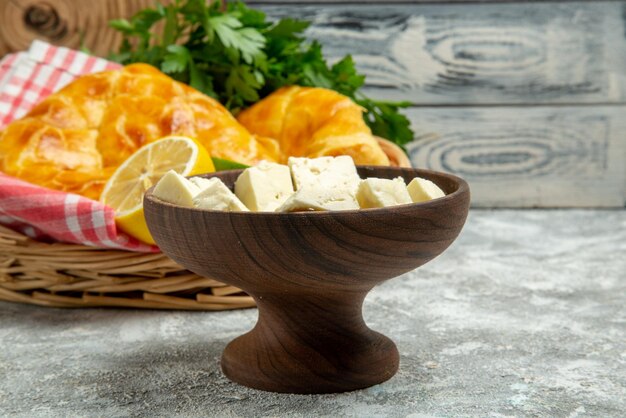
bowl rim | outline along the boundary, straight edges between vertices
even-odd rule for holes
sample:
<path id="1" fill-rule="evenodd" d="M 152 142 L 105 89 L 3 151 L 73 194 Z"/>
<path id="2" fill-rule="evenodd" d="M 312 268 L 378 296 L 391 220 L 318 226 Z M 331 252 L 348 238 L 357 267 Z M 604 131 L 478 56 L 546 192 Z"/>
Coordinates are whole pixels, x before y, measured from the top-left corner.
<path id="1" fill-rule="evenodd" d="M 430 174 L 441 177 L 446 177 L 458 184 L 458 188 L 453 192 L 442 197 L 423 202 L 415 202 L 379 208 L 369 208 L 329 211 L 300 211 L 296 212 L 240 211 L 226 211 L 206 209 L 176 205 L 153 196 L 152 192 L 155 186 L 150 187 L 144 194 L 144 199 L 156 204 L 168 207 L 195 212 L 217 214 L 227 214 L 231 216 L 279 216 L 300 217 L 313 216 L 317 217 L 324 216 L 348 215 L 362 213 L 376 213 L 393 212 L 399 209 L 413 208 L 430 209 L 441 205 L 456 199 L 461 195 L 469 192 L 469 186 L 466 180 L 453 174 L 432 170 L 407 167 L 377 166 L 365 165 L 357 165 L 356 168 L 369 169 L 378 169 L 382 168 L 400 171 L 410 171 L 415 173 L 416 177 L 420 177 L 419 173 Z M 186 177 L 213 177 L 217 174 L 236 172 L 243 172 L 245 169 L 236 169 L 232 170 L 225 170 L 217 172 L 198 174 Z"/>

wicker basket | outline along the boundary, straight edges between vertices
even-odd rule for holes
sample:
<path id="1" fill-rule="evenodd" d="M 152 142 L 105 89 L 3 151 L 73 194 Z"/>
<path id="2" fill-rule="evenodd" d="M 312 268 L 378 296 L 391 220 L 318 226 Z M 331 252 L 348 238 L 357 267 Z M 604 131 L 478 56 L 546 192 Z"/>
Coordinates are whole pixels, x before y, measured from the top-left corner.
<path id="1" fill-rule="evenodd" d="M 254 307 L 254 300 L 239 289 L 189 272 L 161 253 L 153 254 L 137 253 L 119 250 L 99 249 L 76 244 L 46 243 L 35 241 L 17 232 L 0 226 L 0 300 L 54 307 L 120 307 L 158 309 L 199 310 L 223 310 Z M 390 158 L 392 165 L 401 166 L 410 166 L 410 162 L 402 150 L 393 144 L 380 138 L 381 146 Z"/>

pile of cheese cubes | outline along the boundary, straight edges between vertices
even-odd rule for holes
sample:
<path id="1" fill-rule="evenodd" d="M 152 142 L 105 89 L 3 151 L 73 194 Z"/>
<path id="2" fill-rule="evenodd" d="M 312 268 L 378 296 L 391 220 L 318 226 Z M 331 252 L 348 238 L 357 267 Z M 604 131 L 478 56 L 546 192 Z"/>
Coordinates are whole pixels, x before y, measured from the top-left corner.
<path id="1" fill-rule="evenodd" d="M 178 205 L 213 210 L 230 211 L 279 212 L 351 210 L 367 208 L 377 208 L 430 200 L 445 196 L 444 192 L 435 184 L 428 180 L 415 177 L 407 186 L 401 176 L 394 179 L 369 178 L 360 179 L 352 158 L 348 156 L 322 157 L 313 159 L 290 157 L 287 166 L 263 161 L 256 166 L 245 169 L 235 182 L 234 193 L 218 178 L 210 178 L 194 177 L 187 179 L 173 171 L 168 172 L 156 185 L 153 194 L 157 198 Z"/>

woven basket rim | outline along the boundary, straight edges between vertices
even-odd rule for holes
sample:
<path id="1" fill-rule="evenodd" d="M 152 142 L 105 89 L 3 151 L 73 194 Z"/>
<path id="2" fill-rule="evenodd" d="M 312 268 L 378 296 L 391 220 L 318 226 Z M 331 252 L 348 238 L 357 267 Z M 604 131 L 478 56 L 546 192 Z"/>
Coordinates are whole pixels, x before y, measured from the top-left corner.
<path id="1" fill-rule="evenodd" d="M 254 300 L 239 289 L 210 278 L 202 277 L 186 270 L 162 253 L 139 253 L 122 250 L 94 248 L 79 244 L 47 243 L 38 241 L 0 225 L 0 300 L 52 307 L 121 307 L 155 309 L 200 310 L 222 310 L 255 307 Z"/>

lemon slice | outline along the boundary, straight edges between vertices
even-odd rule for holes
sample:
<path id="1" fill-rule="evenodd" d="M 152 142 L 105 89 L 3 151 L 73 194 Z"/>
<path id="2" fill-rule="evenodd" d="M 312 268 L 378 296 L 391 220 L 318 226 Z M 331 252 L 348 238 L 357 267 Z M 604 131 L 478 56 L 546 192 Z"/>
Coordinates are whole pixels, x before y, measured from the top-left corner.
<path id="1" fill-rule="evenodd" d="M 155 243 L 148 230 L 144 216 L 143 205 L 143 196 L 145 191 L 158 182 L 161 177 L 171 169 L 184 176 L 216 171 L 209 153 L 203 146 L 192 138 L 180 136 L 167 136 L 144 146 L 138 150 L 120 165 L 105 185 L 100 201 L 116 210 L 116 225 L 126 233 L 146 243 L 153 244 Z"/>

